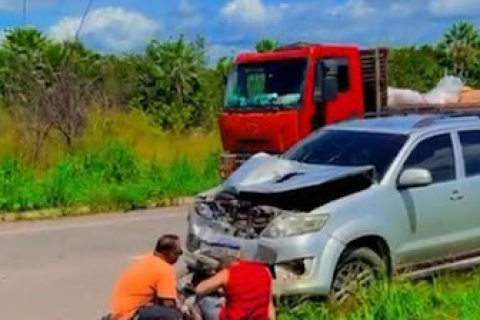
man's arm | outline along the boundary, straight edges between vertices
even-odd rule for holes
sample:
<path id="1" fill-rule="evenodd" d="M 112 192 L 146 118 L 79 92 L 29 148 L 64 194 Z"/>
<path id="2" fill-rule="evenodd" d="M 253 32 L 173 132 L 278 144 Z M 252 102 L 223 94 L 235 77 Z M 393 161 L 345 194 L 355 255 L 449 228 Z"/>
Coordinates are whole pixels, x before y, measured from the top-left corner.
<path id="1" fill-rule="evenodd" d="M 224 269 L 213 276 L 203 281 L 196 286 L 195 290 L 197 294 L 201 296 L 206 295 L 226 285 L 228 281 L 228 271 Z"/>
<path id="2" fill-rule="evenodd" d="M 273 301 L 273 299 L 271 299 L 269 306 L 269 320 L 276 320 L 276 312 L 275 307 Z"/>

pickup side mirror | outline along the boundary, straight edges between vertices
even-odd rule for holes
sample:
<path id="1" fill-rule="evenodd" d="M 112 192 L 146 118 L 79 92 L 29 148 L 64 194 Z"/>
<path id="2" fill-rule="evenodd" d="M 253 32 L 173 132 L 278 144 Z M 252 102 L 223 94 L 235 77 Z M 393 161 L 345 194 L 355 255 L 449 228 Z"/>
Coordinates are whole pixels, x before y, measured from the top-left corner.
<path id="1" fill-rule="evenodd" d="M 332 100 L 337 96 L 339 88 L 338 87 L 338 62 L 334 59 L 324 59 L 326 60 L 319 61 L 316 66 L 316 79 L 315 84 L 314 99 L 316 103 L 320 103 L 324 101 Z"/>
<path id="2" fill-rule="evenodd" d="M 399 179 L 398 183 L 398 187 L 403 189 L 407 188 L 420 187 L 427 186 L 433 183 L 433 179 L 431 174 L 429 170 L 421 168 L 410 168 L 402 172 Z"/>

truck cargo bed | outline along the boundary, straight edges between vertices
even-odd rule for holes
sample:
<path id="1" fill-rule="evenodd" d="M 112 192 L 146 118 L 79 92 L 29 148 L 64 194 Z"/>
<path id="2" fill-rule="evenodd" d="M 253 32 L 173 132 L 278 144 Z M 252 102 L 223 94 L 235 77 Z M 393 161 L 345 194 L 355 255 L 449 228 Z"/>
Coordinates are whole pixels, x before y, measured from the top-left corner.
<path id="1" fill-rule="evenodd" d="M 363 85 L 365 108 L 366 113 L 381 111 L 382 107 L 387 105 L 388 99 L 387 93 L 388 83 L 387 73 L 388 73 L 387 67 L 388 61 L 388 48 L 374 48 L 372 49 L 366 49 L 360 50 L 360 55 L 362 70 Z"/>

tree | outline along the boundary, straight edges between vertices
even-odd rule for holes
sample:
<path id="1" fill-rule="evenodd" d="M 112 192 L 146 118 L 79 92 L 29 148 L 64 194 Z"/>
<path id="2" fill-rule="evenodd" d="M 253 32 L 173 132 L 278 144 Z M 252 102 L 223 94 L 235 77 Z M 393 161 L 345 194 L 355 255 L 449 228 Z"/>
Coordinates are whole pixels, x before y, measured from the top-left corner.
<path id="1" fill-rule="evenodd" d="M 91 97 L 95 91 L 93 88 L 98 78 L 97 62 L 100 55 L 88 49 L 81 42 L 56 42 L 47 38 L 39 31 L 33 28 L 17 28 L 8 31 L 0 48 L 0 79 L 3 97 L 7 102 L 8 108 L 11 113 L 21 124 L 22 134 L 28 142 L 33 143 L 32 161 L 36 163 L 41 155 L 44 145 L 52 130 L 56 130 L 63 137 L 67 146 L 71 147 L 76 139 L 80 134 L 86 120 L 87 110 L 92 101 Z"/>
<path id="2" fill-rule="evenodd" d="M 479 65 L 480 33 L 477 27 L 473 24 L 468 22 L 463 21 L 454 24 L 443 37 L 438 47 L 442 55 L 442 65 L 447 68 L 450 73 L 465 78 L 471 77 L 472 71 L 477 69 Z"/>
<path id="3" fill-rule="evenodd" d="M 7 30 L 3 41 L 0 48 L 0 85 L 2 93 L 7 101 L 17 100 L 17 104 L 21 100 L 25 103 L 27 89 L 42 78 L 44 74 L 49 71 L 45 53 L 48 47 L 52 42 L 45 37 L 41 32 L 36 29 L 28 27 Z"/>
<path id="4" fill-rule="evenodd" d="M 433 88 L 438 82 L 443 75 L 443 70 L 439 63 L 438 52 L 430 46 L 425 45 L 419 48 L 414 46 L 394 49 L 390 52 L 389 59 L 389 85 L 396 87 L 409 88 L 425 92 Z"/>
<path id="5" fill-rule="evenodd" d="M 51 71 L 46 54 L 47 48 L 53 43 L 35 28 L 23 27 L 7 30 L 0 48 L 0 89 L 8 110 L 17 121 L 22 124 L 19 134 L 33 145 L 31 158 L 34 163 L 39 157 L 52 126 L 43 120 L 40 105 L 40 96 L 49 82 Z"/>
<path id="6" fill-rule="evenodd" d="M 255 47 L 258 52 L 266 52 L 271 51 L 279 47 L 280 47 L 280 43 L 278 40 L 270 38 L 262 38 L 264 39 L 260 39 L 256 44 Z"/>
<path id="7" fill-rule="evenodd" d="M 88 109 L 91 105 L 96 91 L 93 81 L 80 77 L 67 66 L 63 69 L 55 72 L 54 78 L 52 84 L 47 87 L 43 88 L 43 92 L 38 94 L 38 102 L 41 122 L 42 121 L 60 133 L 68 147 L 72 147 L 75 141 L 80 135 L 86 123 L 86 118 Z"/>
<path id="8" fill-rule="evenodd" d="M 141 97 L 139 102 L 143 109 L 152 114 L 163 128 L 178 130 L 190 127 L 195 108 L 201 107 L 195 97 L 201 90 L 200 75 L 206 66 L 204 39 L 198 38 L 192 42 L 186 42 L 182 36 L 177 39 L 171 39 L 165 42 L 161 42 L 157 40 L 152 40 L 147 47 L 145 57 L 141 67 L 140 84 Z"/>
<path id="9" fill-rule="evenodd" d="M 136 53 L 123 55 L 113 54 L 109 54 L 102 56 L 98 64 L 97 74 L 100 78 L 100 87 L 102 90 L 104 105 L 105 107 L 109 108 L 113 107 L 120 108 L 127 106 L 138 97 L 139 65 L 143 59 L 142 55 Z"/>

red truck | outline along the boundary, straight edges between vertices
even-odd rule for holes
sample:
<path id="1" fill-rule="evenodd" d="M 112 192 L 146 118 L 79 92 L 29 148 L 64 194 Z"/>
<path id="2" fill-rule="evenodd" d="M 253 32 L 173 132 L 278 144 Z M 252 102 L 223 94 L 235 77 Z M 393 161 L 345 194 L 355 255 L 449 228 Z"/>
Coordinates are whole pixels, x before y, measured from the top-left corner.
<path id="1" fill-rule="evenodd" d="M 388 49 L 384 48 L 367 49 L 363 50 L 354 45 L 297 43 L 268 52 L 249 52 L 239 54 L 229 78 L 225 95 L 224 108 L 220 116 L 219 123 L 224 152 L 221 161 L 222 176 L 226 177 L 251 155 L 261 151 L 276 154 L 282 153 L 314 130 L 322 126 L 351 118 L 362 117 L 365 113 L 378 112 L 387 104 L 387 61 Z"/>

